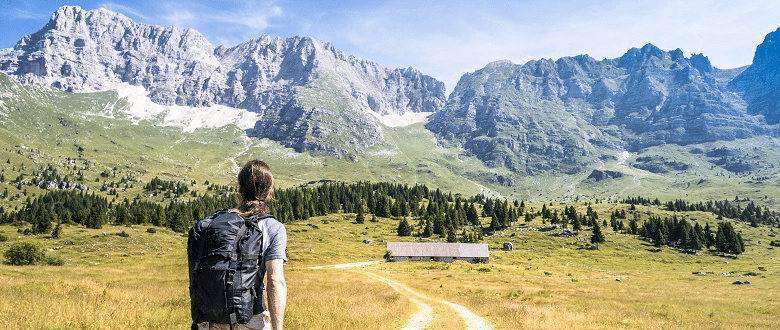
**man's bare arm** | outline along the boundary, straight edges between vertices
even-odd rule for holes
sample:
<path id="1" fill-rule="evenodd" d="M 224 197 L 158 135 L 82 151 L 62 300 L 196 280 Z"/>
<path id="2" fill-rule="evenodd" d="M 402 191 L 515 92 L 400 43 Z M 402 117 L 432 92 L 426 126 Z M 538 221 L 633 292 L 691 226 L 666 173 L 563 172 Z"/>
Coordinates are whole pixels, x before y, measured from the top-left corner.
<path id="1" fill-rule="evenodd" d="M 287 294 L 287 287 L 283 271 L 284 259 L 274 259 L 266 262 L 267 278 L 267 296 L 269 305 L 268 308 L 270 313 L 272 329 L 275 330 L 283 330 L 283 321 L 286 304 Z"/>

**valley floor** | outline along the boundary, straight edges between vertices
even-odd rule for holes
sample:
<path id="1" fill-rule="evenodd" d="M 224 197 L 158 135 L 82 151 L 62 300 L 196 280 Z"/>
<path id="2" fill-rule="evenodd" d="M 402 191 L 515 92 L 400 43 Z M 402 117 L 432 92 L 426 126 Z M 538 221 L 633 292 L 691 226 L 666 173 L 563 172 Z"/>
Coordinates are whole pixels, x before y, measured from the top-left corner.
<path id="1" fill-rule="evenodd" d="M 289 294 L 285 328 L 290 329 L 684 329 L 771 329 L 780 327 L 780 259 L 770 242 L 776 239 L 777 229 L 734 224 L 746 239 L 746 251 L 737 258 L 708 251 L 686 254 L 668 247 L 658 249 L 635 237 L 605 230 L 607 241 L 597 250 L 584 249 L 589 233 L 568 237 L 555 231 L 543 232 L 529 229 L 542 223 L 499 231 L 482 239 L 490 246 L 491 261 L 487 264 L 420 262 L 375 262 L 385 251 L 385 242 L 402 239 L 415 241 L 416 237 L 401 238 L 396 235 L 397 220 L 382 218 L 375 222 L 355 223 L 353 214 L 337 214 L 286 223 L 289 237 L 287 275 Z M 0 253 L 19 240 L 41 243 L 48 255 L 64 259 L 64 266 L 0 266 L 0 329 L 184 329 L 190 323 L 185 251 L 186 235 L 157 227 L 156 232 L 147 232 L 148 226 L 105 226 L 99 230 L 64 224 L 62 238 L 23 236 L 13 225 L 0 225 L 0 231 L 9 241 L 0 243 Z M 706 213 L 685 213 L 689 221 L 716 221 Z M 502 242 L 514 242 L 514 252 L 501 251 Z M 609 204 L 593 205 L 602 214 L 608 214 Z M 331 266 L 311 269 L 316 266 L 350 264 L 358 267 Z M 374 243 L 363 243 L 367 237 Z"/>

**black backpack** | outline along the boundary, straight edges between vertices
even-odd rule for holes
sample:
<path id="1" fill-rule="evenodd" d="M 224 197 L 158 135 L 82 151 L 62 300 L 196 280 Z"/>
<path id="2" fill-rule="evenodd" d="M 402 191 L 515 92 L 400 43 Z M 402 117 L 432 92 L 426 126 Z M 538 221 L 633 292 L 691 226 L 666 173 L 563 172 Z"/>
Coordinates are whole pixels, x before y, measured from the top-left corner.
<path id="1" fill-rule="evenodd" d="M 263 256 L 265 224 L 264 218 L 273 217 L 269 215 L 247 219 L 236 213 L 225 210 L 216 213 L 196 223 L 189 232 L 188 251 L 190 274 L 190 288 L 193 328 L 197 328 L 197 323 L 206 322 L 235 325 L 248 323 L 254 314 L 264 311 L 262 295 L 262 275 L 264 271 Z"/>

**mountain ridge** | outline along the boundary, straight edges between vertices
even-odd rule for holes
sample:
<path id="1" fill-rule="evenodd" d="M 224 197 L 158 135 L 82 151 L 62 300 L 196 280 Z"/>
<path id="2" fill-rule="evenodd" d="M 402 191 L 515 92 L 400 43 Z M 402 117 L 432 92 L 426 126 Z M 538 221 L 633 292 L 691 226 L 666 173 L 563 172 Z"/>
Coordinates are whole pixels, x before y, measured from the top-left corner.
<path id="1" fill-rule="evenodd" d="M 674 145 L 680 146 L 780 135 L 777 92 L 780 82 L 780 30 L 770 33 L 757 48 L 753 65 L 725 70 L 714 67 L 703 53 L 687 56 L 679 49 L 664 51 L 650 43 L 630 49 L 617 58 L 597 60 L 586 54 L 516 64 L 506 60 L 491 62 L 483 68 L 463 75 L 447 99 L 443 83 L 412 68 L 386 70 L 377 63 L 342 53 L 332 44 L 307 37 L 274 38 L 263 35 L 231 47 L 213 45 L 195 30 L 135 23 L 126 16 L 103 9 L 90 11 L 68 6 L 60 8 L 42 29 L 21 39 L 14 48 L 0 50 L 0 69 L 24 84 L 39 83 L 67 91 L 84 91 L 126 84 L 143 87 L 157 105 L 202 107 L 225 106 L 252 112 L 256 117 L 240 115 L 244 123 L 252 119 L 255 123 L 241 126 L 248 136 L 271 139 L 298 152 L 312 152 L 355 160 L 370 148 L 387 144 L 382 116 L 409 116 L 417 121 L 430 113 L 425 126 L 440 143 L 477 158 L 497 173 L 491 182 L 513 187 L 520 177 L 544 173 L 572 175 L 585 174 L 624 151 L 638 154 L 657 146 Z M 643 157 L 637 168 L 685 170 L 690 164 L 657 156 Z"/>
<path id="2" fill-rule="evenodd" d="M 727 70 L 716 69 L 702 53 L 685 57 L 680 49 L 666 52 L 651 44 L 639 48 L 632 48 L 620 57 L 598 61 L 587 55 L 528 61 L 524 64 L 515 64 L 508 61 L 497 61 L 462 77 L 442 110 L 433 115 L 426 127 L 451 144 L 461 146 L 493 167 L 504 167 L 515 173 L 531 175 L 547 171 L 574 174 L 598 162 L 615 151 L 626 150 L 634 152 L 666 143 L 681 145 L 741 139 L 762 135 L 778 136 L 780 129 L 765 120 L 765 113 L 751 112 L 752 102 L 743 98 L 731 82 L 756 66 Z"/>
<path id="3" fill-rule="evenodd" d="M 274 139 L 300 151 L 324 151 L 338 157 L 381 142 L 381 127 L 372 114 L 387 115 L 437 111 L 444 102 L 444 84 L 413 69 L 386 69 L 373 62 L 346 55 L 330 44 L 306 37 L 296 37 L 284 39 L 262 36 L 232 47 L 215 47 L 196 30 L 157 26 L 134 22 L 125 16 L 105 9 L 86 11 L 76 6 L 65 6 L 56 11 L 49 22 L 39 31 L 22 38 L 13 49 L 0 50 L 0 69 L 24 84 L 38 83 L 73 92 L 93 91 L 111 89 L 121 82 L 144 87 L 149 93 L 149 98 L 157 104 L 199 107 L 223 105 L 249 110 L 262 116 L 255 128 L 247 131 L 249 135 Z M 348 137 L 343 141 L 332 142 L 317 136 L 317 132 L 331 131 L 335 135 Z M 329 114 L 316 123 L 305 115 Z M 317 99 L 324 94 L 330 94 L 326 100 Z M 364 127 L 353 131 L 347 126 Z M 282 131 L 266 130 L 270 126 Z M 331 125 L 334 121 L 347 125 Z M 328 102 L 340 98 L 340 103 Z"/>

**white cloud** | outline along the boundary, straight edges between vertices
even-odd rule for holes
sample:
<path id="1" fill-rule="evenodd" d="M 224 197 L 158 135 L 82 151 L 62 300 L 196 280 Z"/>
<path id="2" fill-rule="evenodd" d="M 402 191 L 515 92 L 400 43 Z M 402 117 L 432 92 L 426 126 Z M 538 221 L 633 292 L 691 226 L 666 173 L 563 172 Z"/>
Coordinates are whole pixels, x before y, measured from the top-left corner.
<path id="1" fill-rule="evenodd" d="M 45 19 L 50 17 L 51 15 L 50 13 L 40 12 L 36 12 L 22 9 L 18 8 L 10 9 L 5 16 L 9 16 L 10 18 L 17 19 Z"/>
<path id="2" fill-rule="evenodd" d="M 159 25 L 161 23 L 157 23 L 149 22 L 153 20 L 148 16 L 137 10 L 131 7 L 111 2 L 107 2 L 99 5 L 99 7 L 107 9 L 116 12 L 121 13 L 127 16 L 140 19 L 146 23 L 155 24 Z"/>
<path id="3" fill-rule="evenodd" d="M 629 49 L 651 43 L 665 50 L 681 48 L 688 57 L 693 53 L 704 53 L 718 68 L 730 68 L 750 64 L 755 48 L 767 33 L 775 30 L 780 23 L 780 4 L 773 0 L 746 0 L 738 2 L 717 0 L 597 1 L 558 1 L 540 2 L 527 0 L 479 2 L 463 0 L 436 2 L 404 0 L 388 2 L 331 3 L 325 2 L 265 1 L 246 2 L 226 0 L 217 4 L 184 3 L 169 1 L 139 9 L 141 5 L 121 5 L 106 2 L 105 7 L 140 18 L 147 23 L 195 28 L 215 44 L 234 45 L 263 34 L 285 37 L 304 35 L 333 43 L 340 51 L 374 61 L 389 68 L 412 67 L 445 82 L 450 92 L 462 74 L 479 69 L 493 61 L 505 59 L 521 64 L 530 60 L 588 54 L 598 59 L 619 57 Z"/>
<path id="4" fill-rule="evenodd" d="M 709 57 L 716 67 L 729 68 L 750 64 L 755 47 L 762 41 L 765 34 L 775 30 L 780 23 L 780 4 L 768 0 L 722 1 L 695 0 L 689 1 L 660 0 L 656 1 L 603 1 L 597 2 L 577 1 L 555 2 L 511 1 L 505 3 L 457 1 L 444 4 L 415 1 L 397 1 L 355 11 L 335 11 L 305 20 L 307 31 L 317 38 L 333 42 L 339 49 L 390 67 L 414 66 L 424 73 L 443 80 L 450 92 L 462 74 L 484 67 L 489 62 L 505 59 L 520 63 L 536 59 L 588 54 L 598 59 L 619 57 L 629 49 L 651 43 L 665 50 L 682 49 L 686 55 L 701 53 Z"/>
<path id="5" fill-rule="evenodd" d="M 265 30 L 272 26 L 270 21 L 283 15 L 283 9 L 273 1 L 223 2 L 206 2 L 202 3 L 169 1 L 155 3 L 146 7 L 125 5 L 109 2 L 101 4 L 102 7 L 137 18 L 146 23 L 167 26 L 175 26 L 183 28 L 194 28 L 206 36 L 212 43 L 234 45 L 265 33 Z"/>

